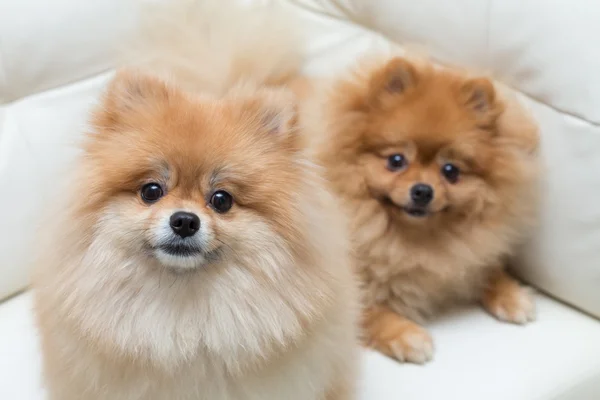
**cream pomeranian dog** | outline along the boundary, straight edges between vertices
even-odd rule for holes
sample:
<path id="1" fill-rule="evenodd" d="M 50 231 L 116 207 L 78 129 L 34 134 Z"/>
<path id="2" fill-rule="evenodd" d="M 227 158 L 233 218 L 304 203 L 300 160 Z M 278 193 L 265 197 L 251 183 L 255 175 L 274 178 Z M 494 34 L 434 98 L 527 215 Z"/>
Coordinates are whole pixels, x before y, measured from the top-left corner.
<path id="1" fill-rule="evenodd" d="M 36 315 L 41 335 L 46 386 L 51 400 L 272 400 L 352 400 L 356 358 L 355 291 L 347 256 L 344 222 L 309 158 L 296 124 L 294 97 L 279 86 L 295 75 L 300 60 L 299 47 L 289 32 L 289 23 L 269 8 L 244 9 L 222 1 L 196 3 L 174 0 L 146 20 L 138 49 L 145 72 L 139 68 L 119 71 L 93 114 L 74 176 L 46 226 L 34 282 Z"/>

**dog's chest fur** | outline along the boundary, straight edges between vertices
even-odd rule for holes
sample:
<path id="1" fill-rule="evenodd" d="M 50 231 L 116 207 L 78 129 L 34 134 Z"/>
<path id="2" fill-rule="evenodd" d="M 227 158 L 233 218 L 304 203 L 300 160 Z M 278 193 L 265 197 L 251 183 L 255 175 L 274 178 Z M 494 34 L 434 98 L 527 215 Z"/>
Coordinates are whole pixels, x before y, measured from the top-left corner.
<path id="1" fill-rule="evenodd" d="M 475 300 L 480 296 L 488 276 L 499 267 L 509 245 L 501 236 L 492 238 L 476 229 L 463 236 L 448 237 L 443 240 L 413 240 L 401 226 L 395 226 L 385 211 L 379 210 L 376 205 L 366 206 L 364 203 L 354 209 L 354 240 L 357 265 L 363 287 L 366 305 L 385 304 L 406 317 L 421 322 L 441 311 L 462 302 Z"/>
<path id="2" fill-rule="evenodd" d="M 112 400 L 232 400 L 244 399 L 253 400 L 274 400 L 287 399 L 294 400 L 317 399 L 321 397 L 323 388 L 332 379 L 330 372 L 333 368 L 329 358 L 323 356 L 323 351 L 312 342 L 296 354 L 259 373 L 237 377 L 229 376 L 212 365 L 209 357 L 196 359 L 169 374 L 149 368 L 129 368 L 124 365 L 111 365 L 101 362 L 94 356 L 88 356 L 79 349 L 73 349 L 72 362 L 78 366 L 73 373 L 74 380 L 65 387 L 54 387 L 69 397 L 64 397 L 60 400 L 73 400 L 81 398 L 82 392 L 90 398 Z M 103 389 L 104 384 L 110 384 L 110 389 Z"/>

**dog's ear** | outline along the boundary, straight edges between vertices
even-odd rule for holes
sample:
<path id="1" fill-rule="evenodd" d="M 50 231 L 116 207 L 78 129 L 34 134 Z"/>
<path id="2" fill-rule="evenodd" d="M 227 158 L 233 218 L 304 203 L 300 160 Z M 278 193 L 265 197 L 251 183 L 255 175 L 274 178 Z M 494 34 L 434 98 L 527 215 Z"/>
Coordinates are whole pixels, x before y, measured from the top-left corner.
<path id="1" fill-rule="evenodd" d="M 96 115 L 96 123 L 104 128 L 117 128 L 128 120 L 126 119 L 133 114 L 148 112 L 152 112 L 158 106 L 165 105 L 174 94 L 174 90 L 168 87 L 166 83 L 155 77 L 133 70 L 126 70 L 119 70 L 109 84 L 103 98 L 100 111 Z"/>
<path id="2" fill-rule="evenodd" d="M 260 135 L 266 134 L 268 140 L 278 140 L 296 142 L 296 132 L 298 128 L 298 106 L 295 95 L 291 91 L 284 89 L 264 89 L 244 100 L 242 106 L 243 112 L 253 123 Z"/>
<path id="3" fill-rule="evenodd" d="M 460 92 L 461 101 L 467 109 L 471 111 L 480 122 L 485 125 L 493 123 L 502 112 L 503 108 L 502 104 L 498 99 L 494 85 L 488 78 L 474 78 L 466 81 L 462 86 Z"/>
<path id="4" fill-rule="evenodd" d="M 373 75 L 369 83 L 369 91 L 368 98 L 370 106 L 379 107 L 386 107 L 395 99 L 411 90 L 418 82 L 418 72 L 414 65 L 404 59 L 399 57 L 395 57 L 388 62 L 384 67 Z"/>
<path id="5" fill-rule="evenodd" d="M 268 94 L 262 98 L 261 117 L 261 125 L 265 127 L 271 134 L 282 136 L 291 134 L 296 131 L 298 120 L 298 107 L 295 95 L 291 92 L 287 90 L 278 90 L 274 91 L 270 90 Z"/>

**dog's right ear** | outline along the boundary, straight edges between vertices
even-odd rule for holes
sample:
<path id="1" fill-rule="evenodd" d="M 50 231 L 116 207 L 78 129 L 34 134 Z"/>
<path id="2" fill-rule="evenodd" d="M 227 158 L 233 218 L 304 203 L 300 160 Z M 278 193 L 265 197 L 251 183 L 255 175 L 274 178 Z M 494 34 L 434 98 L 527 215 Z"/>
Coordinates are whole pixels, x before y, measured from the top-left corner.
<path id="1" fill-rule="evenodd" d="M 369 85 L 368 102 L 371 107 L 385 108 L 396 99 L 412 89 L 417 84 L 418 78 L 418 74 L 416 68 L 408 61 L 399 57 L 395 57 L 389 61 L 386 65 L 372 76 Z"/>
<path id="2" fill-rule="evenodd" d="M 158 78 L 143 73 L 135 70 L 123 69 L 125 70 L 119 70 L 109 84 L 103 98 L 100 109 L 96 114 L 95 122 L 97 126 L 110 130 L 122 127 L 131 116 L 155 111 L 158 106 L 166 104 L 175 93 L 173 89 L 169 88 L 166 83 Z"/>

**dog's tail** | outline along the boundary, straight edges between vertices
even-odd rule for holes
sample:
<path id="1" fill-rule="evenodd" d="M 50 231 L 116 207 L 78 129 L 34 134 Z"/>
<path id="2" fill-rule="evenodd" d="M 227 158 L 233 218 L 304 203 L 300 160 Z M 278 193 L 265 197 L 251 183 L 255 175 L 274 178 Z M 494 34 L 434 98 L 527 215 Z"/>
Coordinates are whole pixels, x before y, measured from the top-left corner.
<path id="1" fill-rule="evenodd" d="M 126 48 L 127 63 L 150 71 L 166 78 L 172 78 L 189 90 L 217 95 L 223 95 L 233 87 L 242 83 L 276 86 L 286 84 L 296 76 L 304 59 L 304 52 L 299 29 L 295 29 L 294 19 L 274 2 L 258 5 L 241 4 L 240 0 L 170 0 L 157 2 L 146 1 L 142 9 L 139 28 Z"/>

